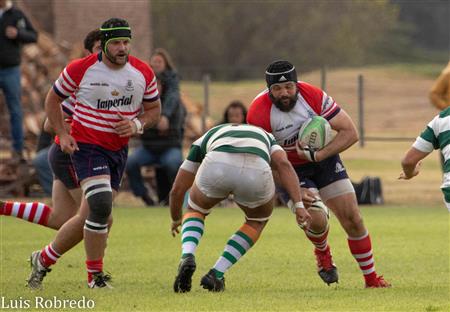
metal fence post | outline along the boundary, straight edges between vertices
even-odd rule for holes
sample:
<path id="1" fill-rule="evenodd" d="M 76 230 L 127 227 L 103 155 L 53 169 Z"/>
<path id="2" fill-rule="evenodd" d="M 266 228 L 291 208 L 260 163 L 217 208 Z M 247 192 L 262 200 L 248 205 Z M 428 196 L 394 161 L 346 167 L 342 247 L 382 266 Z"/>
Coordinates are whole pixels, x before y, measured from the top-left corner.
<path id="1" fill-rule="evenodd" d="M 327 67 L 323 66 L 321 68 L 321 89 L 326 92 L 326 78 L 327 80 L 326 73 L 326 68 Z"/>
<path id="2" fill-rule="evenodd" d="M 202 132 L 205 133 L 207 129 L 206 120 L 209 115 L 209 91 L 210 79 L 210 75 L 208 74 L 204 74 L 203 78 L 204 94 L 204 102 L 202 118 Z"/>
<path id="3" fill-rule="evenodd" d="M 365 142 L 364 121 L 364 78 L 362 74 L 358 75 L 358 113 L 359 133 L 359 143 L 360 147 L 364 147 Z"/>

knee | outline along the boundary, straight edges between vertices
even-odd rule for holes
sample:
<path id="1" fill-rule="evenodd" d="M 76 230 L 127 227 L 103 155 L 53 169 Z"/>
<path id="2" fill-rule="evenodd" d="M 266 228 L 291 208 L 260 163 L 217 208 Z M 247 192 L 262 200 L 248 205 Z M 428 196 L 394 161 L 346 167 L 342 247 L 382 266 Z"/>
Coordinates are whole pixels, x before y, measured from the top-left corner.
<path id="1" fill-rule="evenodd" d="M 99 179 L 97 180 L 92 180 L 83 185 L 83 190 L 87 201 L 89 206 L 89 212 L 86 221 L 85 225 L 85 229 L 95 232 L 100 233 L 106 233 L 108 225 L 108 220 L 111 214 L 112 206 L 112 191 L 109 179 Z"/>
<path id="2" fill-rule="evenodd" d="M 309 209 L 308 212 L 311 216 L 311 220 L 309 228 L 313 231 L 318 233 L 323 231 L 327 229 L 329 221 L 327 215 L 323 212 Z"/>
<path id="3" fill-rule="evenodd" d="M 87 199 L 89 206 L 89 214 L 87 219 L 96 223 L 104 224 L 108 223 L 108 219 L 111 213 L 112 207 L 112 192 L 100 192 L 91 196 Z"/>
<path id="4" fill-rule="evenodd" d="M 329 210 L 327 206 L 320 200 L 316 200 L 308 209 L 308 213 L 312 216 L 311 217 L 310 229 L 315 232 L 321 232 L 327 229 L 328 228 L 329 220 Z"/>

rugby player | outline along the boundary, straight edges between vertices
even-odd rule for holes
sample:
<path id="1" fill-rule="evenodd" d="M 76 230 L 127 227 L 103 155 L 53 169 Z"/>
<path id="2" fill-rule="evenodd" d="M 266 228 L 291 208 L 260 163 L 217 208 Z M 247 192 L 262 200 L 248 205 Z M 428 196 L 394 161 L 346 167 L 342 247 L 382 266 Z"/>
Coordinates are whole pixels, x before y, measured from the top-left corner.
<path id="1" fill-rule="evenodd" d="M 333 261 L 330 247 L 327 240 L 329 229 L 329 213 L 327 207 L 331 209 L 348 235 L 348 245 L 363 274 L 366 287 L 390 287 L 389 283 L 376 273 L 371 241 L 369 233 L 364 224 L 357 202 L 354 190 L 339 154 L 347 149 L 358 140 L 358 135 L 355 127 L 351 119 L 345 111 L 337 104 L 333 98 L 320 89 L 302 81 L 298 81 L 295 67 L 289 61 L 279 60 L 271 63 L 267 68 L 265 74 L 267 89 L 260 93 L 252 102 L 248 112 L 247 119 L 248 123 L 258 126 L 273 134 L 276 140 L 288 154 L 288 158 L 294 167 L 299 178 L 301 187 L 310 191 L 320 197 L 325 204 L 318 207 L 312 204 L 308 210 L 312 218 L 310 227 L 303 229 L 307 237 L 313 244 L 319 275 L 326 284 L 338 282 L 338 275 L 337 268 Z M 316 115 L 326 118 L 332 127 L 337 133 L 333 140 L 320 150 L 314 150 L 298 143 L 298 132 L 303 123 L 309 118 Z"/>
<path id="2" fill-rule="evenodd" d="M 112 287 L 107 283 L 108 279 L 103 272 L 103 260 L 108 234 L 108 220 L 111 214 L 113 197 L 119 188 L 126 162 L 128 150 L 127 144 L 131 135 L 143 133 L 144 127 L 154 126 L 160 118 L 161 107 L 154 73 L 146 63 L 129 54 L 131 45 L 131 29 L 127 21 L 117 18 L 112 18 L 101 25 L 101 53 L 73 61 L 63 71 L 48 93 L 46 101 L 46 110 L 50 123 L 59 137 L 61 150 L 71 155 L 76 173 L 84 196 L 78 213 L 64 224 L 60 231 L 66 228 L 73 230 L 66 232 L 64 239 L 73 239 L 81 232 L 84 239 L 86 254 L 87 280 L 89 288 Z M 45 275 L 62 254 L 50 244 L 41 251 L 34 252 L 31 257 L 32 269 L 28 283 L 30 288 L 40 288 Z M 72 125 L 69 135 L 65 127 L 60 103 L 73 93 L 76 99 Z"/>
<path id="3" fill-rule="evenodd" d="M 294 170 L 287 158 L 286 154 L 276 142 L 273 136 L 259 127 L 243 124 L 225 124 L 214 127 L 192 144 L 189 154 L 179 170 L 170 194 L 170 205 L 172 222 L 171 230 L 174 237 L 178 232 L 181 224 L 182 253 L 177 275 L 174 284 L 174 292 L 187 292 L 191 290 L 192 276 L 196 268 L 195 251 L 203 234 L 205 217 L 210 213 L 211 208 L 232 194 L 235 202 L 245 213 L 245 223 L 229 239 L 222 254 L 208 273 L 201 278 L 201 287 L 215 292 L 223 291 L 225 287 L 224 273 L 234 264 L 256 243 L 273 210 L 275 187 L 271 167 L 280 172 L 280 182 L 285 188 L 294 204 L 293 210 L 300 225 L 307 228 L 310 217 L 303 204 L 298 179 Z M 182 206 L 185 192 L 190 189 L 187 209 L 182 217 Z"/>

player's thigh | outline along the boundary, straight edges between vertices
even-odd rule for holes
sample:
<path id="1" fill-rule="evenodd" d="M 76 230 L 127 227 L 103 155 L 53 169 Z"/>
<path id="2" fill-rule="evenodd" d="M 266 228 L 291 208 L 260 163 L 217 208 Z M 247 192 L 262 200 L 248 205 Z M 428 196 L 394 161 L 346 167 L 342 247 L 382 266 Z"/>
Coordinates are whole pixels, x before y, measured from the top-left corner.
<path id="1" fill-rule="evenodd" d="M 255 155 L 248 155 L 245 164 L 249 164 L 249 159 L 254 161 L 251 166 L 242 168 L 237 172 L 230 173 L 234 176 L 234 187 L 232 191 L 234 195 L 235 202 L 244 207 L 255 208 L 262 206 L 273 199 L 275 194 L 275 186 L 271 170 L 268 164 L 261 157 L 251 158 Z"/>
<path id="2" fill-rule="evenodd" d="M 227 197 L 209 197 L 200 190 L 195 183 L 194 183 L 189 193 L 189 197 L 188 206 L 192 209 L 198 211 L 202 213 L 207 214 L 209 213 L 210 209 L 219 203 L 224 199 Z"/>
<path id="3" fill-rule="evenodd" d="M 354 192 L 347 192 L 349 193 L 344 193 L 331 198 L 327 199 L 325 203 L 333 212 L 346 231 L 349 232 L 349 231 L 354 232 L 354 231 L 359 232 L 364 230 L 363 225 L 362 217 L 357 203 L 356 197 Z"/>
<path id="4" fill-rule="evenodd" d="M 77 196 L 79 197 L 75 200 L 71 193 L 59 179 L 55 179 L 53 182 L 52 198 L 53 204 L 53 217 L 60 219 L 68 219 L 76 214 L 79 207 L 80 201 L 80 195 Z"/>
<path id="5" fill-rule="evenodd" d="M 248 219 L 252 220 L 250 219 L 256 220 L 258 219 L 262 221 L 267 221 L 270 217 L 271 216 L 273 211 L 274 197 L 272 197 L 269 201 L 256 207 L 251 208 L 242 204 L 237 203 L 240 208 L 245 214 L 247 218 Z"/>

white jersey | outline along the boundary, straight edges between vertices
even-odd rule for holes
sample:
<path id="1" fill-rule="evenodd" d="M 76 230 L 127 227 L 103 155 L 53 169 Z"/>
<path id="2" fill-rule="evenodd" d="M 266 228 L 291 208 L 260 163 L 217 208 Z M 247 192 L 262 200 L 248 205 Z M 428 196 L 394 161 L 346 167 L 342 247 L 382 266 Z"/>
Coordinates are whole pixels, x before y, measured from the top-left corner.
<path id="1" fill-rule="evenodd" d="M 200 164 L 208 153 L 212 152 L 216 152 L 244 154 L 253 154 L 263 159 L 266 163 L 270 164 L 271 154 L 276 151 L 282 149 L 275 140 L 272 134 L 268 133 L 261 128 L 255 126 L 244 124 L 239 125 L 235 124 L 222 124 L 211 129 L 193 143 L 186 160 L 182 165 L 183 169 L 193 172 L 195 172 Z"/>
<path id="2" fill-rule="evenodd" d="M 154 102 L 159 98 L 155 75 L 149 66 L 133 56 L 129 56 L 129 61 L 121 69 L 111 69 L 101 60 L 102 54 L 98 53 L 74 61 L 67 66 L 60 75 L 54 85 L 54 90 L 60 97 L 67 98 L 73 94 L 74 106 L 69 103 L 63 106 L 67 109 L 74 107 L 71 134 L 77 142 L 95 144 L 112 151 L 119 150 L 128 143 L 128 138 L 120 138 L 114 128 L 114 124 L 120 121 L 119 113 L 126 118 L 132 119 L 139 115 L 142 110 L 142 101 Z"/>
<path id="3" fill-rule="evenodd" d="M 299 91 L 297 101 L 293 109 L 288 112 L 284 112 L 278 109 L 272 102 L 268 89 L 262 92 L 255 98 L 250 106 L 247 116 L 247 123 L 261 127 L 268 132 L 273 134 L 277 141 L 287 153 L 289 160 L 294 165 L 304 164 L 306 161 L 299 158 L 295 147 L 298 137 L 299 130 L 305 121 L 314 116 L 318 115 L 323 117 L 329 121 L 340 112 L 340 108 L 333 98 L 320 89 L 302 81 L 297 83 L 297 87 Z"/>

